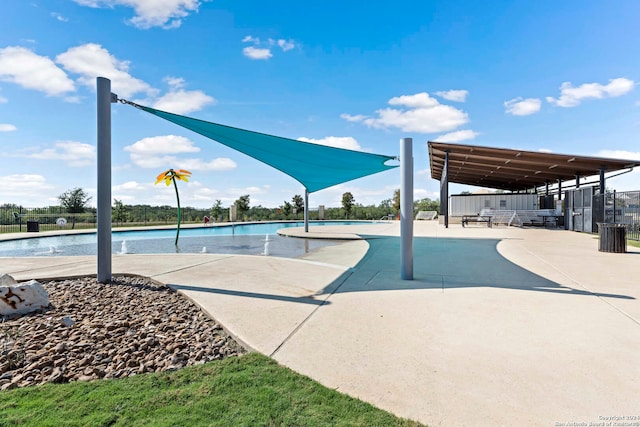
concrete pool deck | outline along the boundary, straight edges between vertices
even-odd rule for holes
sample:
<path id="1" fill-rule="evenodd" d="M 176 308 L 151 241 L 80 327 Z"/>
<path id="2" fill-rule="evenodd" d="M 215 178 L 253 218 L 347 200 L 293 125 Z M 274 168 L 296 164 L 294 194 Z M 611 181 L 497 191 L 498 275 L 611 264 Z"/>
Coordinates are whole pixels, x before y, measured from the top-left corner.
<path id="1" fill-rule="evenodd" d="M 324 384 L 402 416 L 436 426 L 528 425 L 554 426 L 608 421 L 600 417 L 640 416 L 640 249 L 631 247 L 626 254 L 601 253 L 593 235 L 548 229 L 492 228 L 451 226 L 448 230 L 432 221 L 414 222 L 414 281 L 400 281 L 399 223 L 309 228 L 314 235 L 357 234 L 366 238 L 320 249 L 299 259 L 210 254 L 178 255 L 113 255 L 113 272 L 145 275 L 174 287 L 202 307 L 245 344 Z M 79 257 L 0 258 L 0 270 L 20 280 L 90 274 L 96 274 L 96 256 Z"/>

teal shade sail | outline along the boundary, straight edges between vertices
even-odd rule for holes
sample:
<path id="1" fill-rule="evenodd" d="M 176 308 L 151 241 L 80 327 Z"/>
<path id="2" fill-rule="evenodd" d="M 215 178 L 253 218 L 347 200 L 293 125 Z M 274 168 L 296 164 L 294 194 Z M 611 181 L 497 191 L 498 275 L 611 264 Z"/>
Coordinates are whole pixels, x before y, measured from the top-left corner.
<path id="1" fill-rule="evenodd" d="M 275 168 L 297 180 L 311 193 L 342 183 L 397 167 L 399 165 L 385 165 L 387 161 L 395 159 L 395 157 L 337 148 L 290 139 L 227 126 L 166 112 L 128 102 L 138 108 L 181 126 L 227 146 Z"/>

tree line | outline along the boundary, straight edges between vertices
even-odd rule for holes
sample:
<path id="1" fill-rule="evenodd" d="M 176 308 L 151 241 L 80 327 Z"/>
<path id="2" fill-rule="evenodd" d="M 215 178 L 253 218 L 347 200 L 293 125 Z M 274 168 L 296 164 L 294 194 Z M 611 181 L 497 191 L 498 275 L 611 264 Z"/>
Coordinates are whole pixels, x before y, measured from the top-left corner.
<path id="1" fill-rule="evenodd" d="M 27 210 L 15 204 L 4 204 L 0 210 L 0 224 L 14 224 L 19 220 L 23 222 L 31 218 L 35 219 L 44 224 L 54 224 L 57 218 L 64 215 L 70 220 L 70 227 L 75 228 L 77 224 L 96 225 L 96 209 L 89 206 L 91 198 L 82 188 L 75 188 L 65 192 L 57 197 L 61 205 Z M 382 218 L 396 217 L 400 210 L 400 190 L 395 190 L 392 196 L 376 205 L 365 205 L 358 203 L 351 191 L 342 194 L 342 207 L 325 207 L 321 219 L 319 209 L 309 210 L 310 220 L 324 219 L 329 220 L 378 220 Z M 305 207 L 302 195 L 297 194 L 277 207 L 270 208 L 259 205 L 251 206 L 250 194 L 240 196 L 234 203 L 237 221 L 270 221 L 303 219 Z M 121 200 L 115 199 L 112 208 L 112 220 L 115 225 L 134 225 L 173 224 L 176 219 L 176 207 L 167 205 L 153 206 L 146 204 L 124 204 Z M 230 220 L 229 207 L 224 207 L 221 200 L 215 200 L 210 208 L 202 208 L 182 207 L 182 221 L 190 223 L 203 222 L 205 215 L 212 222 L 226 222 Z M 414 202 L 414 214 L 422 210 L 439 211 L 439 201 L 425 198 Z"/>

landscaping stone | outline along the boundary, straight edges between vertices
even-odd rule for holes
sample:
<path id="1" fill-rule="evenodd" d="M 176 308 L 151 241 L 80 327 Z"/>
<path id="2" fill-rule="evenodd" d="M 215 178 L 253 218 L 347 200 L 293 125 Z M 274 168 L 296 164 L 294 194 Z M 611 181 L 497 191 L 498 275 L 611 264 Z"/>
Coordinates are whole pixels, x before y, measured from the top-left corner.
<path id="1" fill-rule="evenodd" d="M 0 325 L 0 390 L 39 384 L 78 381 L 91 381 L 103 378 L 123 378 L 148 372 L 167 371 L 245 353 L 244 349 L 223 331 L 219 324 L 207 316 L 188 300 L 167 287 L 142 277 L 116 276 L 111 284 L 101 284 L 93 277 L 44 282 L 42 286 L 49 295 L 49 310 L 31 313 L 20 317 L 5 317 Z"/>
<path id="2" fill-rule="evenodd" d="M 5 274 L 0 277 L 0 315 L 5 316 L 13 316 L 26 314 L 32 312 L 48 307 L 49 303 L 48 295 L 42 284 L 34 280 L 23 283 L 18 283 L 9 275 Z"/>

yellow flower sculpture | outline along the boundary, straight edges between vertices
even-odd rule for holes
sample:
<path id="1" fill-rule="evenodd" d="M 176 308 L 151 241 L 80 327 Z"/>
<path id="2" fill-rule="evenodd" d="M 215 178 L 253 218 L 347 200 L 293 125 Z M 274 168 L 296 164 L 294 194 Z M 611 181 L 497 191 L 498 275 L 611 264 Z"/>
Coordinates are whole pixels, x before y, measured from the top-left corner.
<path id="1" fill-rule="evenodd" d="M 173 182 L 176 194 L 178 210 L 177 231 L 176 235 L 175 244 L 177 247 L 179 235 L 181 220 L 181 211 L 179 195 L 177 184 L 176 180 L 188 181 L 192 173 L 189 171 L 182 169 L 176 170 L 170 169 L 165 171 L 158 175 L 155 183 L 156 185 L 164 181 L 167 186 L 168 186 Z"/>

